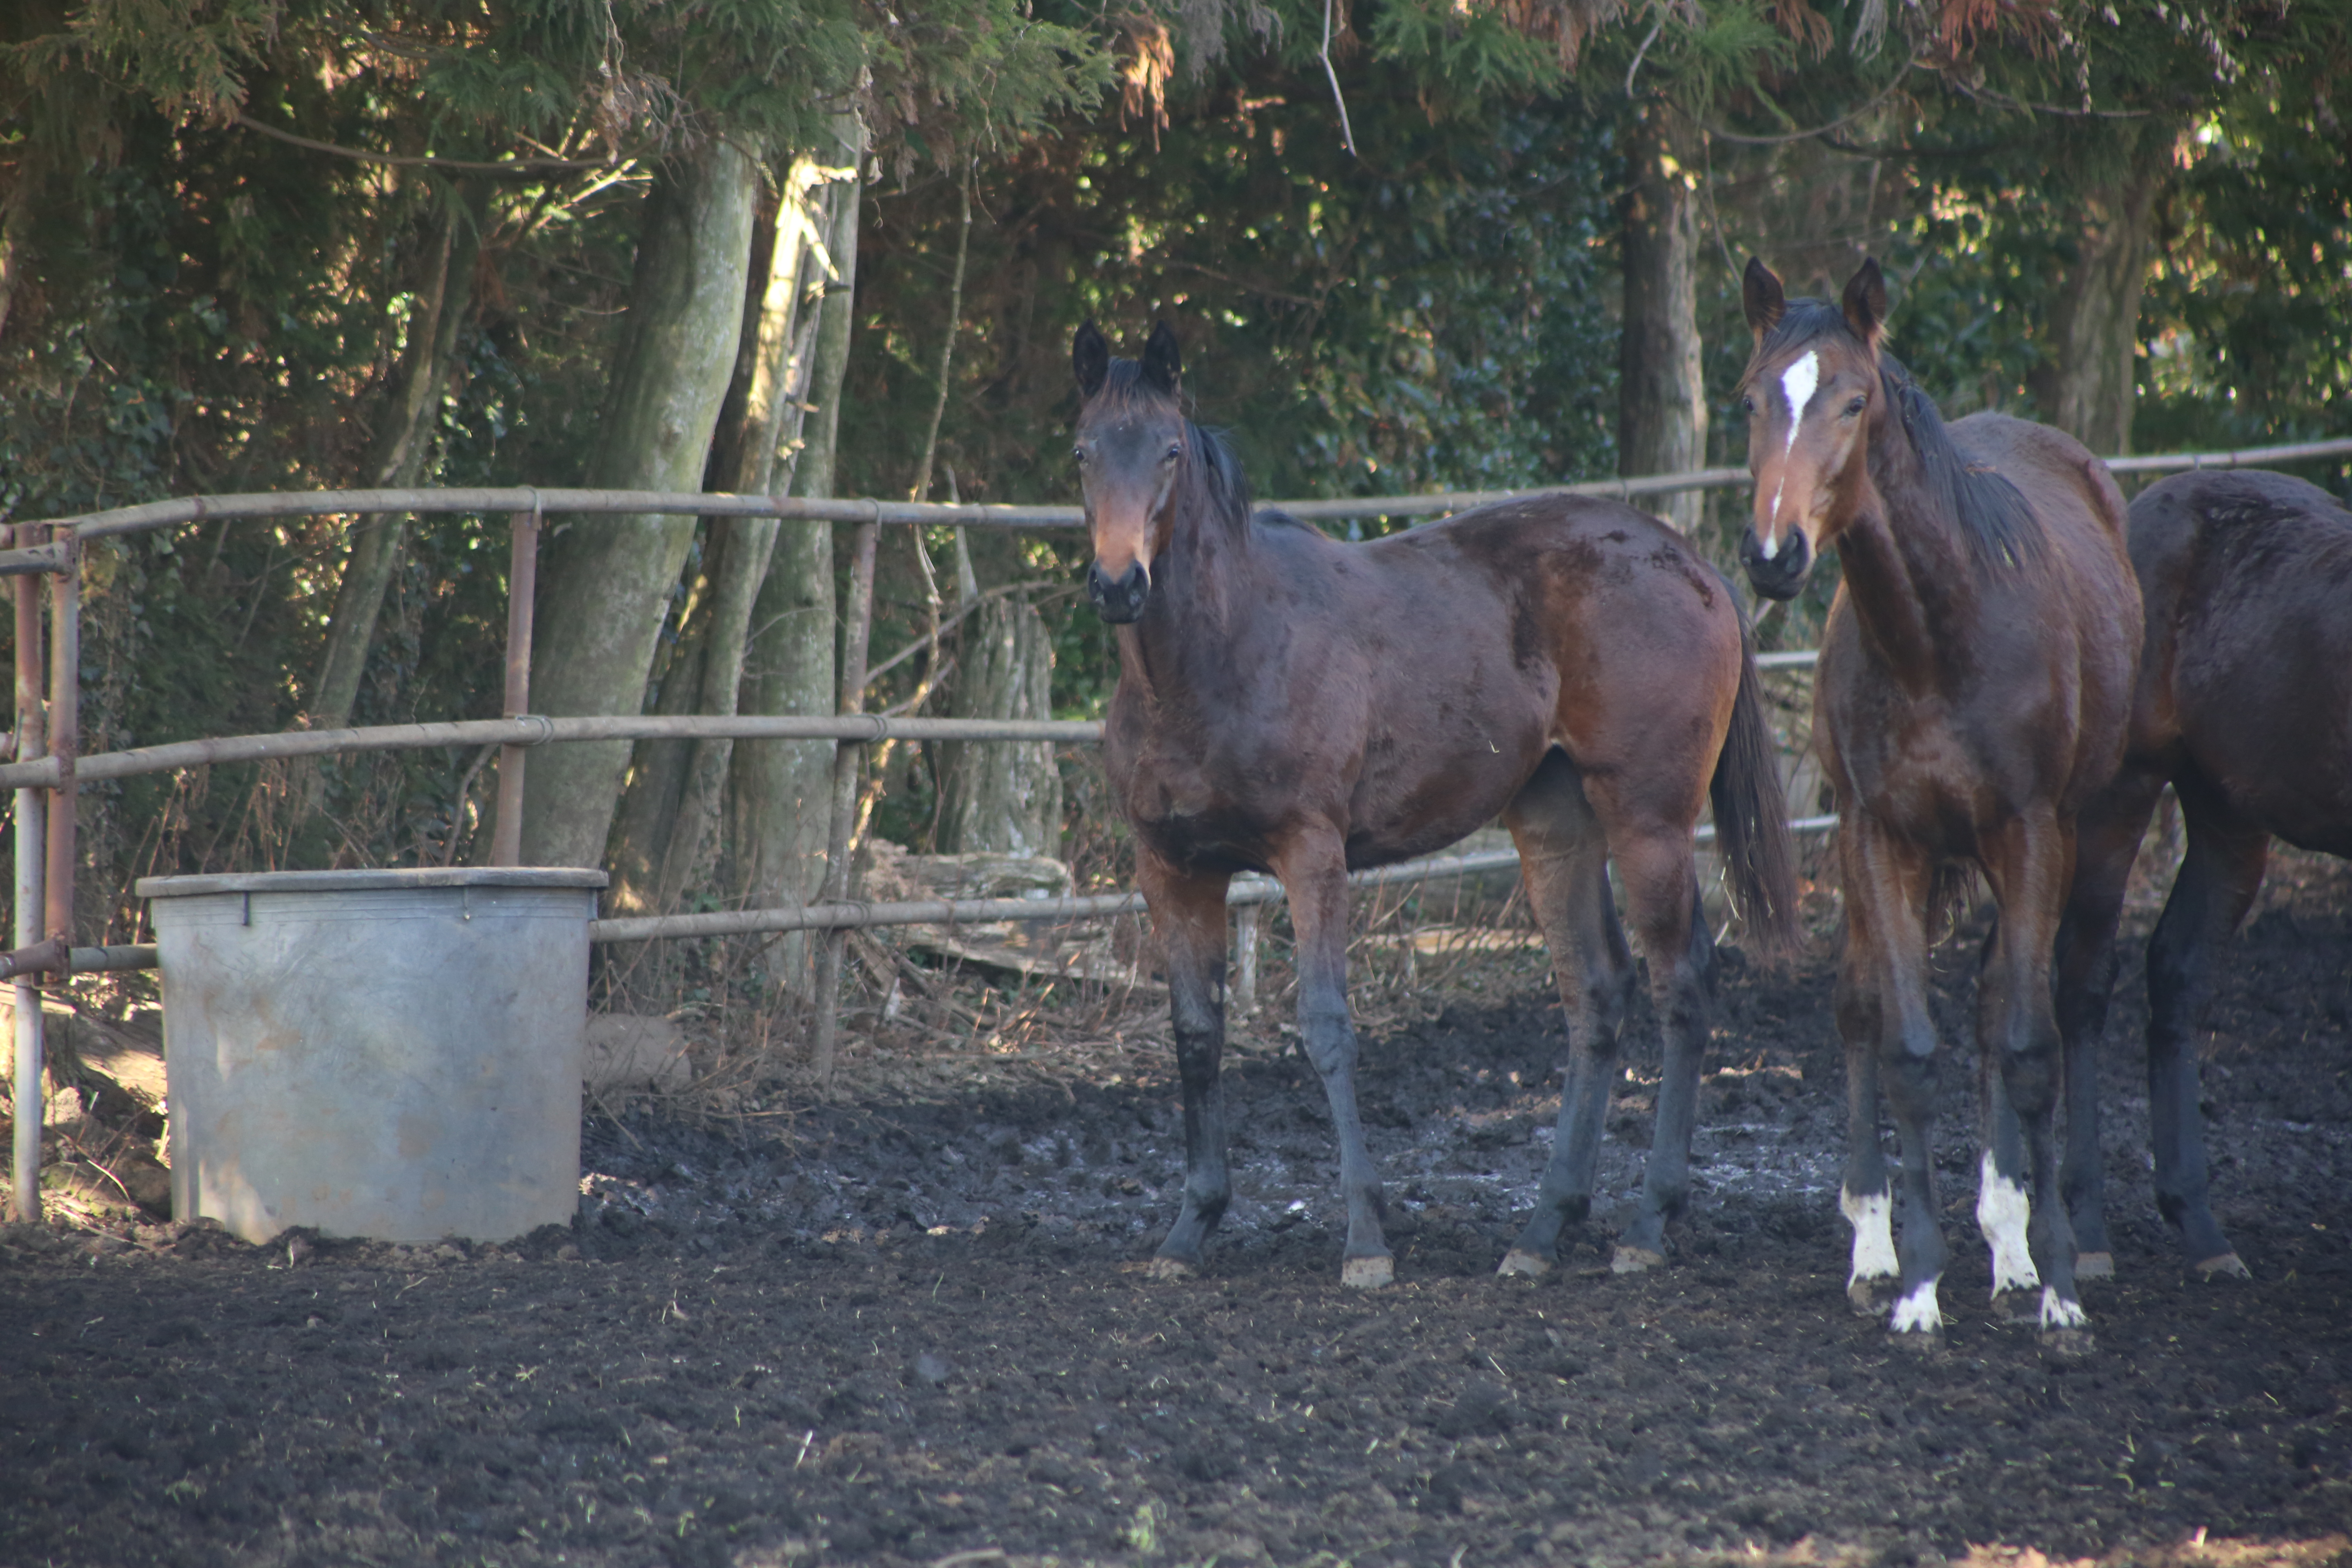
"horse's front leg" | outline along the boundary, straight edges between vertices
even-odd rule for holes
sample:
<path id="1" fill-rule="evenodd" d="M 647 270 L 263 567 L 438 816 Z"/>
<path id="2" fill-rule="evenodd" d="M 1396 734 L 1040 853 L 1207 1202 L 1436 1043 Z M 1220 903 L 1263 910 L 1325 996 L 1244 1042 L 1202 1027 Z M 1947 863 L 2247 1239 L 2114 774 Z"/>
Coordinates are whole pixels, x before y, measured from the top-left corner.
<path id="1" fill-rule="evenodd" d="M 1346 966 L 1348 894 L 1342 842 L 1335 831 L 1302 834 L 1275 858 L 1274 868 L 1287 894 L 1296 943 L 1299 1026 L 1305 1053 L 1322 1079 L 1340 1147 L 1341 1184 L 1349 1218 L 1341 1282 L 1351 1287 L 1376 1288 L 1391 1282 L 1394 1264 L 1383 1235 L 1385 1200 L 1365 1142 L 1355 1089 L 1358 1046 L 1346 1002 Z"/>
<path id="2" fill-rule="evenodd" d="M 1849 1083 L 1849 1148 L 1840 1208 L 1854 1227 L 1848 1298 L 1859 1310 L 1876 1310 L 1879 1285 L 1890 1276 L 1900 1276 L 1889 1327 L 1899 1336 L 1939 1343 L 1943 1325 L 1937 1293 L 1945 1255 L 1935 1189 L 1931 1139 L 1936 1093 L 1936 1037 L 1926 997 L 1924 905 L 1933 867 L 1925 852 L 1877 826 L 1851 800 L 1842 800 L 1839 852 L 1849 930 L 1834 1004 L 1845 1047 Z M 1881 1093 L 1895 1124 L 1903 1163 L 1899 1238 L 1877 1121 Z"/>
<path id="3" fill-rule="evenodd" d="M 1181 1214 L 1152 1262 L 1152 1273 L 1164 1278 L 1182 1277 L 1202 1267 L 1204 1243 L 1228 1205 L 1227 1128 L 1220 1074 L 1227 951 L 1226 898 L 1228 876 L 1179 871 L 1146 849 L 1139 855 L 1139 879 L 1165 953 L 1186 1137 L 1186 1170 Z"/>
<path id="4" fill-rule="evenodd" d="M 1992 1249 L 1995 1296 L 2029 1287 L 2037 1273 L 2041 1289 L 2039 1321 L 2046 1338 L 2063 1349 L 2085 1348 L 2087 1321 L 2074 1279 L 2074 1237 L 2062 1193 L 2056 1125 L 2063 1047 L 2053 999 L 2050 965 L 2059 919 L 2074 877 L 2073 826 L 2046 807 L 2021 815 L 1981 841 L 1982 861 L 2000 911 L 1979 978 L 1978 1029 L 1979 1051 L 1998 1063 L 1999 1080 L 2022 1134 L 2027 1172 L 2017 1171 L 2018 1151 L 1998 1136 L 1983 1154 L 1979 1214 Z M 2006 1119 L 1988 1092 L 1983 1125 L 1996 1132 Z M 2021 1238 L 2028 1258 L 2015 1257 Z"/>

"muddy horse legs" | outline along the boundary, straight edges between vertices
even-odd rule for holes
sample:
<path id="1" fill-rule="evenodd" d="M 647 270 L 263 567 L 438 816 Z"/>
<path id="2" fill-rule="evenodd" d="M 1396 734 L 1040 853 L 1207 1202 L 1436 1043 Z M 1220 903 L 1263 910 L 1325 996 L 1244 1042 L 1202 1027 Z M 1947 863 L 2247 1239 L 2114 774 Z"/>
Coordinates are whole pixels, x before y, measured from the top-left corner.
<path id="1" fill-rule="evenodd" d="M 2200 1072 L 2194 1035 L 2211 990 L 2212 965 L 2258 892 L 2267 863 L 2268 833 L 2234 816 L 2213 795 L 2192 781 L 2177 781 L 2187 838 L 2186 855 L 2149 945 L 2147 963 L 2150 1015 L 2147 1065 L 2156 1192 L 2159 1212 L 2179 1230 L 2187 1258 L 2203 1276 L 2244 1276 L 2247 1271 L 2210 1211 L 2200 1100 Z"/>
<path id="2" fill-rule="evenodd" d="M 2205 1276 L 2243 1277 L 2247 1271 L 2210 1211 L 2195 1031 L 2210 990 L 2211 967 L 2259 889 L 2266 865 L 2268 835 L 2236 817 L 2203 781 L 2190 773 L 2177 782 L 2189 847 L 2147 954 L 2150 1016 L 2147 1043 L 2155 1184 L 2159 1210 L 2178 1232 L 2188 1261 Z M 2063 1187 L 2078 1241 L 2077 1274 L 2085 1279 L 2112 1274 L 2112 1252 L 2105 1216 L 2096 1065 L 2118 963 L 2115 943 L 2127 876 L 2164 782 L 2158 774 L 2126 772 L 2082 817 L 2073 897 L 2056 945 L 2057 1005 L 2066 1042 L 2068 1137 Z"/>
<path id="3" fill-rule="evenodd" d="M 1349 1222 L 1340 1282 L 1356 1288 L 1377 1288 L 1391 1282 L 1394 1263 L 1383 1234 L 1385 1198 L 1366 1146 L 1354 1083 L 1359 1053 L 1345 996 L 1349 892 L 1341 841 L 1335 832 L 1301 833 L 1276 857 L 1273 868 L 1286 889 L 1296 943 L 1299 1026 L 1304 1052 L 1322 1079 L 1339 1145 L 1341 1183 Z"/>
<path id="4" fill-rule="evenodd" d="M 2073 876 L 2073 827 L 2047 810 L 2022 814 L 1985 839 L 1982 863 L 2000 913 L 1986 948 L 1979 983 L 1977 1029 L 1979 1053 L 1999 1062 L 1999 1081 L 2022 1135 L 2024 1172 L 2018 1169 L 2020 1151 L 2004 1136 L 1991 1137 L 1984 1154 L 1978 1215 L 1993 1251 L 1995 1297 L 2040 1284 L 2039 1326 L 2059 1346 L 2076 1348 L 2086 1323 L 2074 1280 L 2074 1237 L 2060 1186 L 2056 1110 L 2063 1056 L 2052 993 L 2050 964 L 2058 918 Z M 2009 1120 L 1990 1107 L 1984 1121 L 1988 1131 Z M 2029 1260 L 2017 1258 L 2021 1238 Z"/>
<path id="5" fill-rule="evenodd" d="M 1696 1118 L 1698 1077 L 1707 1032 L 1707 982 L 1714 949 L 1701 920 L 1686 824 L 1638 820 L 1626 802 L 1602 797 L 1617 827 L 1610 833 L 1569 759 L 1554 752 L 1516 798 L 1505 816 L 1522 854 L 1523 874 L 1553 959 L 1570 1025 L 1570 1060 L 1554 1146 L 1531 1217 L 1499 1268 L 1502 1274 L 1538 1274 L 1551 1264 L 1564 1226 L 1589 1215 L 1598 1146 L 1619 1061 L 1620 1031 L 1636 973 L 1611 896 L 1606 866 L 1612 850 L 1652 975 L 1654 1001 L 1664 1038 L 1663 1068 L 1641 1196 L 1612 1260 L 1616 1272 L 1636 1272 L 1664 1262 L 1664 1227 L 1687 1206 L 1689 1144 Z"/>
<path id="6" fill-rule="evenodd" d="M 1941 1318 L 1936 1292 L 1946 1257 L 1935 1196 L 1930 1134 L 1935 1103 L 1937 1041 L 1924 991 L 1926 948 L 1923 917 L 1930 870 L 1925 856 L 1840 801 L 1843 820 L 1839 843 L 1849 928 L 1835 993 L 1835 1014 L 1846 1057 L 1849 1100 L 1848 1152 L 1840 1205 L 1853 1228 L 1848 1296 L 1857 1311 L 1879 1311 L 1883 1285 L 1900 1278 L 1891 1324 L 1896 1333 L 1940 1336 Z M 1894 1204 L 1878 1125 L 1882 1092 L 1895 1122 L 1903 1162 L 1900 1250 L 1896 1247 Z"/>
<path id="7" fill-rule="evenodd" d="M 2060 1185 L 2075 1232 L 2077 1279 L 2112 1277 L 2112 1247 L 2104 1214 L 2104 1172 L 2099 1111 L 2098 1065 L 2117 967 L 2116 935 L 2129 873 L 2164 780 L 2153 773 L 2128 768 L 2078 817 L 2074 879 L 2056 941 L 2053 968 L 2056 1012 L 2065 1050 L 2066 1146 Z"/>
<path id="8" fill-rule="evenodd" d="M 1549 755 L 1504 815 L 1519 853 L 1524 887 L 1549 948 L 1567 1017 L 1569 1055 L 1555 1140 L 1531 1217 L 1498 1268 L 1501 1275 L 1539 1275 L 1551 1268 L 1564 1227 L 1582 1222 L 1590 1213 L 1597 1152 L 1620 1059 L 1620 1030 L 1632 1000 L 1637 973 L 1611 896 L 1606 838 L 1566 757 Z"/>
<path id="9" fill-rule="evenodd" d="M 1186 1170 L 1181 1214 L 1154 1258 L 1151 1270 L 1160 1277 L 1181 1277 L 1201 1267 L 1206 1237 L 1221 1219 L 1230 1197 L 1226 1122 L 1221 1077 L 1227 948 L 1225 898 L 1229 879 L 1222 875 L 1186 875 L 1169 867 L 1146 849 L 1139 856 L 1139 880 L 1166 954 L 1186 1142 Z"/>

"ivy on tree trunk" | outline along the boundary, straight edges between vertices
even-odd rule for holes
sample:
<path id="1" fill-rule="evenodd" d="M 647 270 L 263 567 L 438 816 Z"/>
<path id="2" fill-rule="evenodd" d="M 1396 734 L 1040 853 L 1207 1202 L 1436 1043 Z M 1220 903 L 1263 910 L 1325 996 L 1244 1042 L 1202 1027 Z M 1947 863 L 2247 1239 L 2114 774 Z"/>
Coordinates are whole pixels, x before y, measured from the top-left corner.
<path id="1" fill-rule="evenodd" d="M 699 489 L 712 436 L 736 358 L 759 181 L 753 159 L 730 142 L 713 140 L 665 163 L 648 197 L 620 348 L 587 481 L 591 489 Z M 537 622 L 532 705 L 551 715 L 626 714 L 642 710 L 652 657 L 697 525 L 691 515 L 576 518 L 552 531 Z M 550 746 L 532 758 L 523 827 L 523 858 L 528 865 L 601 865 L 630 751 L 625 742 Z"/>
<path id="2" fill-rule="evenodd" d="M 1702 344 L 1696 318 L 1700 234 L 1697 205 L 1690 173 L 1694 162 L 1683 154 L 1676 129 L 1682 122 L 1655 102 L 1637 110 L 1627 129 L 1628 185 L 1622 211 L 1622 312 L 1618 468 L 1625 476 L 1683 471 L 1703 465 L 1707 430 Z M 1699 520 L 1701 495 L 1687 493 L 1652 499 L 1650 503 L 1686 533 Z"/>

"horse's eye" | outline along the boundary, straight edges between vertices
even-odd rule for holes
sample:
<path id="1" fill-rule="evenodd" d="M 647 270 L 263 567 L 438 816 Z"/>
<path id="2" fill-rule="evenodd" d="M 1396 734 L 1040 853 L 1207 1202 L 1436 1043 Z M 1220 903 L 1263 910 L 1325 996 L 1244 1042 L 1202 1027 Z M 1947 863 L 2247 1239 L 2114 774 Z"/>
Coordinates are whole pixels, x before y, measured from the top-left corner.
<path id="1" fill-rule="evenodd" d="M 1083 447 L 1073 447 L 1072 455 L 1075 460 L 1082 464 L 1086 461 L 1087 455 L 1086 450 Z"/>
<path id="2" fill-rule="evenodd" d="M 1844 412 L 1848 417 L 1856 416 L 1867 407 L 1867 397 L 1857 395 L 1850 401 Z"/>
<path id="3" fill-rule="evenodd" d="M 1752 416 L 1756 411 L 1755 401 L 1751 395 L 1743 395 L 1738 401 L 1738 407 L 1743 416 Z"/>
<path id="4" fill-rule="evenodd" d="M 1174 462 L 1181 456 L 1181 444 L 1171 444 L 1163 457 L 1163 462 Z"/>

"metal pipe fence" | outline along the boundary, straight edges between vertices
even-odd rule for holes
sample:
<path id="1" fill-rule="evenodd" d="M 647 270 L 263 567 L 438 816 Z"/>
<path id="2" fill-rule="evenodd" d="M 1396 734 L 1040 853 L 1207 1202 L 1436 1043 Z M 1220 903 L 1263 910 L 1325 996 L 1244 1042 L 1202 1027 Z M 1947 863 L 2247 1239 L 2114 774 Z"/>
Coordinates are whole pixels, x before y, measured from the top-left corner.
<path id="1" fill-rule="evenodd" d="M 771 517 L 814 521 L 1045 529 L 1081 527 L 1080 507 L 975 505 L 524 487 L 278 492 L 179 499 L 16 524 L 0 554 L 0 576 L 14 576 L 16 708 L 12 762 L 0 766 L 0 788 L 16 788 L 14 950 L 0 954 L 0 978 L 13 980 L 16 1003 L 15 1089 L 18 1107 L 40 1104 L 43 1047 L 38 978 L 152 965 L 152 946 L 73 946 L 76 795 L 81 782 L 230 762 L 470 744 L 501 746 L 492 864 L 518 864 L 528 750 L 546 742 L 716 736 L 760 739 L 834 739 L 844 750 L 882 738 L 1095 741 L 1099 725 L 893 719 L 847 712 L 829 718 L 665 719 L 635 716 L 550 718 L 529 713 L 531 604 L 541 520 L 546 512 Z M 84 757 L 78 755 L 81 554 L 88 542 L 211 521 L 371 513 L 481 514 L 510 514 L 509 613 L 502 719 L 207 739 Z M 1720 468 L 1522 490 L 1274 502 L 1305 521 L 1435 516 L 1496 500 L 1547 495 L 1637 498 L 1741 484 L 1746 468 Z M 732 921 L 737 931 L 836 929 L 884 923 L 894 907 L 835 900 L 803 909 L 595 922 L 598 941 L 708 934 L 693 922 Z M 2352 439 L 2226 451 L 2109 459 L 2119 473 L 2241 467 L 2352 455 Z M 38 1117 L 16 1117 L 13 1205 L 17 1220 L 38 1219 Z M 1455 874 L 1443 859 L 1364 874 L 1374 881 Z M 1276 884 L 1239 879 L 1231 901 L 1245 909 L 1279 895 Z M 1132 909 L 1140 901 L 1125 894 L 1047 902 Z M 1036 900 L 1014 900 L 1026 920 L 1063 915 Z M 47 668 L 38 577 L 50 579 Z M 903 907 L 925 911 L 999 901 L 943 900 Z M 1763 656 L 1767 668 L 1805 662 L 1803 652 Z M 942 918 L 927 911 L 889 917 L 917 922 Z"/>

